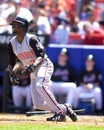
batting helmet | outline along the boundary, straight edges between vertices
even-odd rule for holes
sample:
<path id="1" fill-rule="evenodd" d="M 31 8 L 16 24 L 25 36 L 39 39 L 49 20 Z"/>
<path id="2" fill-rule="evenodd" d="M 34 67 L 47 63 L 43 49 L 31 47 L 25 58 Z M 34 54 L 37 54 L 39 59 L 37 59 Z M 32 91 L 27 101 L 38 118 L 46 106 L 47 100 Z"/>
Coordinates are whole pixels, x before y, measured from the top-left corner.
<path id="1" fill-rule="evenodd" d="M 27 20 L 25 18 L 17 17 L 12 21 L 11 26 L 14 22 L 18 22 L 21 27 L 28 27 L 28 23 L 29 24 Z"/>

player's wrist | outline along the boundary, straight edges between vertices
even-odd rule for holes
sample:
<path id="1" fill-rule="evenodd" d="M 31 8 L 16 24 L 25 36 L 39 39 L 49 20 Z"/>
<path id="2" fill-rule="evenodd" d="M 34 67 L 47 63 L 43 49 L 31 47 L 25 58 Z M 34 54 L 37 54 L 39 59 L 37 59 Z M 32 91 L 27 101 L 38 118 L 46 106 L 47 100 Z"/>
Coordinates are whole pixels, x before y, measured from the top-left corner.
<path id="1" fill-rule="evenodd" d="M 33 65 L 34 69 L 38 66 L 34 63 Z"/>
<path id="2" fill-rule="evenodd" d="M 9 76 L 10 81 L 12 85 L 18 86 L 20 82 L 20 80 L 18 79 L 14 73 L 10 73 Z"/>

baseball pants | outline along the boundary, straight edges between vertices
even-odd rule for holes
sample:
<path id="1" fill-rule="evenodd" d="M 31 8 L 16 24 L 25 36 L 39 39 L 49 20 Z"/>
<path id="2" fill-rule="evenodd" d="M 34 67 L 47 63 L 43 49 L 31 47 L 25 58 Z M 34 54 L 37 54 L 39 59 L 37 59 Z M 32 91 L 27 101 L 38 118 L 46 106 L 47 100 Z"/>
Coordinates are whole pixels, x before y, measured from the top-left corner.
<path id="1" fill-rule="evenodd" d="M 99 111 L 102 107 L 102 93 L 100 87 L 94 87 L 93 89 L 89 90 L 83 87 L 84 86 L 78 86 L 80 87 L 76 88 L 76 91 L 74 99 L 74 107 L 77 108 L 78 106 L 79 97 L 80 98 L 86 99 L 93 98 L 95 101 L 97 111 L 98 109 Z"/>
<path id="2" fill-rule="evenodd" d="M 23 106 L 23 99 L 26 98 L 26 103 L 25 103 L 27 107 L 32 107 L 31 95 L 30 90 L 30 86 L 22 87 L 14 86 L 12 87 L 12 91 L 13 101 L 15 106 L 19 107 Z"/>
<path id="3" fill-rule="evenodd" d="M 31 79 L 31 83 L 30 85 L 32 98 L 33 104 L 36 109 L 45 110 L 51 111 L 54 112 L 58 112 L 56 113 L 63 111 L 66 113 L 66 109 L 65 105 L 61 104 L 58 104 L 52 93 L 50 91 L 48 85 L 49 87 L 49 83 L 53 72 L 53 68 L 54 68 L 52 63 L 48 58 L 44 60 L 34 73 L 34 78 L 33 75 Z"/>

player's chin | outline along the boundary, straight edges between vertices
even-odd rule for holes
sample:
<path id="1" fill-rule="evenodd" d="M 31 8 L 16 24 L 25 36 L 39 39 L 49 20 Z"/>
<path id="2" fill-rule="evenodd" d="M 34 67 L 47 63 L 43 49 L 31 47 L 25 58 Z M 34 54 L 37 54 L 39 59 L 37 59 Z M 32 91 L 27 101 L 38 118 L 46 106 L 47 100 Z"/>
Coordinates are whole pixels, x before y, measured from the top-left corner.
<path id="1" fill-rule="evenodd" d="M 12 28 L 12 33 L 15 34 L 16 34 L 16 32 L 15 28 Z"/>
<path id="2" fill-rule="evenodd" d="M 18 34 L 14 31 L 12 31 L 12 34 L 14 35 Z"/>

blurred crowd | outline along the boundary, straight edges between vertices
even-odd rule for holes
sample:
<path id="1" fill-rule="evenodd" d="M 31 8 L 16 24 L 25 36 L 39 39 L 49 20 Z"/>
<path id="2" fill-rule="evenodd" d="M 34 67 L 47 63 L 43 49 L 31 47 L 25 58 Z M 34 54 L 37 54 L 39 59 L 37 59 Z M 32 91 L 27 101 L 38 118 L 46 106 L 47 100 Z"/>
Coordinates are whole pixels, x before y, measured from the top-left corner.
<path id="1" fill-rule="evenodd" d="M 10 24 L 14 18 L 14 17 L 19 16 L 23 17 L 27 19 L 29 23 L 29 27 L 28 31 L 31 32 L 41 35 L 49 35 L 50 39 L 49 43 L 58 44 L 78 44 L 99 45 L 103 45 L 104 43 L 104 8 L 103 10 L 104 4 L 104 0 L 1 0 L 0 3 L 0 34 L 12 34 L 12 29 Z"/>

